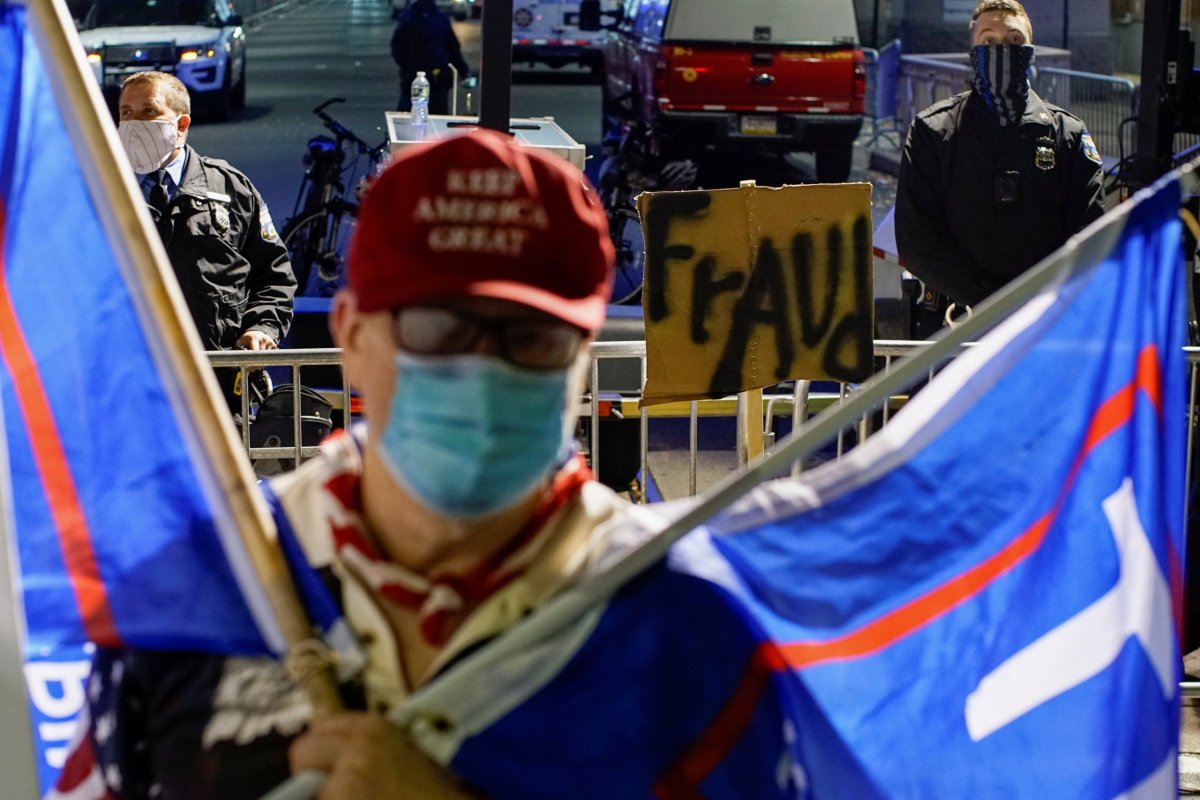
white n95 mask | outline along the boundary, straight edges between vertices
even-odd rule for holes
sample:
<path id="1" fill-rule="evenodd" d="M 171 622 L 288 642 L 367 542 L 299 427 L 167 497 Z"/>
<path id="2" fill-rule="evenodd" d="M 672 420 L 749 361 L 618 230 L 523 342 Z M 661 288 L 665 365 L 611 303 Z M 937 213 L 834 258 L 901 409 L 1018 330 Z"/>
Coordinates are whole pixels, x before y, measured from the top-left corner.
<path id="1" fill-rule="evenodd" d="M 118 132 L 120 141 L 135 172 L 139 174 L 148 174 L 160 169 L 169 159 L 172 153 L 179 145 L 180 134 L 177 120 L 154 119 L 156 120 L 124 120 L 120 122 Z"/>

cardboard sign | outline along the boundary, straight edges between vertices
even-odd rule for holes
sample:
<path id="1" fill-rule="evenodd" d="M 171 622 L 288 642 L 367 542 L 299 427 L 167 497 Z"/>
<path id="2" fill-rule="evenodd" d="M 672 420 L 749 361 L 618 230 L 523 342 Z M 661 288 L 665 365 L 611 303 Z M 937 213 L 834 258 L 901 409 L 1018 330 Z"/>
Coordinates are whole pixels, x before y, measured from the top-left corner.
<path id="1" fill-rule="evenodd" d="M 859 183 L 653 193 L 642 194 L 638 200 L 646 247 L 644 303 L 647 350 L 647 378 L 642 404 L 716 397 L 796 379 L 827 379 L 859 383 L 871 374 L 873 353 L 873 287 L 869 184 Z"/>

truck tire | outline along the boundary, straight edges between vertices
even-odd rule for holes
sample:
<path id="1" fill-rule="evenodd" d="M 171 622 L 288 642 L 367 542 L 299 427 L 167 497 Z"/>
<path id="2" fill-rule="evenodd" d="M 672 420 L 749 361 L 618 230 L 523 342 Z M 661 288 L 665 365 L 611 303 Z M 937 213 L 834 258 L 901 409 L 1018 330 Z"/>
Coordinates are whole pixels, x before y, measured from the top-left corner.
<path id="1" fill-rule="evenodd" d="M 817 180 L 822 183 L 841 183 L 847 181 L 850 174 L 853 157 L 853 142 L 817 151 L 815 155 Z"/>
<path id="2" fill-rule="evenodd" d="M 234 87 L 230 83 L 231 79 L 227 69 L 225 79 L 221 88 L 210 92 L 205 92 L 202 96 L 202 105 L 209 119 L 216 121 L 224 121 L 230 118 L 235 109 Z"/>
<path id="3" fill-rule="evenodd" d="M 601 104 L 601 126 L 602 140 L 606 139 L 617 131 L 622 123 L 623 113 L 622 109 L 614 100 L 610 99 L 607 87 L 602 81 Z"/>

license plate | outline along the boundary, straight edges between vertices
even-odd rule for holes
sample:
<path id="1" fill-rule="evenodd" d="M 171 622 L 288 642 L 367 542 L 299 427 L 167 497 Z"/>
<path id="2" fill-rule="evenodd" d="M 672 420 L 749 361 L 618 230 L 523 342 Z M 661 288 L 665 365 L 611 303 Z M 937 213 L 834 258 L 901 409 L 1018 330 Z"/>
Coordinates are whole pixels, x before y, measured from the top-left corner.
<path id="1" fill-rule="evenodd" d="M 130 68 L 114 72 L 107 73 L 105 77 L 105 84 L 110 87 L 117 87 L 121 86 L 126 78 L 135 73 L 154 70 L 154 66 L 146 66 L 144 67 Z"/>
<path id="2" fill-rule="evenodd" d="M 758 115 L 746 115 L 741 117 L 740 122 L 740 132 L 745 135 L 773 136 L 777 134 L 777 121 L 774 116 Z"/>

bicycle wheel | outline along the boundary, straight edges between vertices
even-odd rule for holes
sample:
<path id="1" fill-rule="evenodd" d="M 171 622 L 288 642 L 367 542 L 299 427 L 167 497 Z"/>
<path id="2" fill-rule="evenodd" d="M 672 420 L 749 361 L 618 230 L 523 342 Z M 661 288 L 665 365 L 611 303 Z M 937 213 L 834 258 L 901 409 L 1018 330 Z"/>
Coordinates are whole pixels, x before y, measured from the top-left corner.
<path id="1" fill-rule="evenodd" d="M 307 293 L 307 287 L 324 235 L 325 222 L 323 210 L 306 214 L 302 214 L 287 221 L 280 234 L 282 242 L 288 252 L 292 268 L 298 284 L 297 294 L 302 295 Z"/>
<path id="2" fill-rule="evenodd" d="M 616 253 L 614 279 L 610 302 L 614 304 L 634 304 L 639 302 L 644 276 L 645 250 L 640 218 L 634 209 L 625 207 L 611 210 L 608 215 L 610 234 Z"/>
<path id="3" fill-rule="evenodd" d="M 343 279 L 343 268 L 345 251 L 348 244 L 350 227 L 341 213 L 319 208 L 288 221 L 281 234 L 283 244 L 287 248 L 297 282 L 299 295 L 320 296 L 329 296 Z"/>

